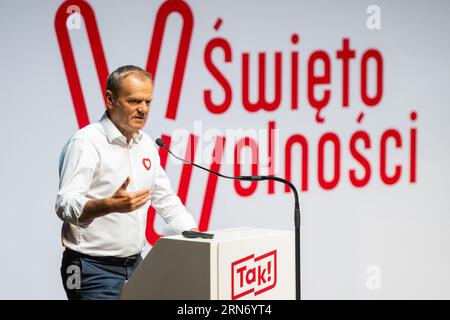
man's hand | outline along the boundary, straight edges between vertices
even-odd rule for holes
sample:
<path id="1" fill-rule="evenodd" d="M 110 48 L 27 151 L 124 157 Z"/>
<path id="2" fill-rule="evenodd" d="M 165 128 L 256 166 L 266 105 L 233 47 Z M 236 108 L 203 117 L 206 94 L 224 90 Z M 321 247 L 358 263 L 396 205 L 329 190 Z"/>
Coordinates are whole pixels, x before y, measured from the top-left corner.
<path id="1" fill-rule="evenodd" d="M 113 213 L 114 212 L 126 213 L 131 212 L 145 205 L 150 198 L 150 191 L 147 189 L 143 189 L 133 192 L 127 192 L 126 189 L 130 181 L 130 177 L 129 176 L 119 188 L 112 196 L 110 200 L 112 209 Z"/>
<path id="2" fill-rule="evenodd" d="M 150 198 L 150 192 L 148 189 L 144 189 L 133 192 L 127 192 L 126 189 L 130 181 L 129 176 L 119 188 L 110 198 L 96 199 L 90 200 L 84 205 L 83 211 L 78 220 L 79 223 L 89 223 L 94 219 L 105 215 L 114 212 L 126 213 L 131 212 L 145 205 Z"/>

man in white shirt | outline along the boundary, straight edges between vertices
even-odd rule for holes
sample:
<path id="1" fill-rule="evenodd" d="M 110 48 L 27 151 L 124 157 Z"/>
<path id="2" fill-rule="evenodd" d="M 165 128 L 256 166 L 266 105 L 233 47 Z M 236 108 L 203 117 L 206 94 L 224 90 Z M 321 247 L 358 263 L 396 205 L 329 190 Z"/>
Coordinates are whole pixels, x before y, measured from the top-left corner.
<path id="1" fill-rule="evenodd" d="M 69 299 L 116 299 L 123 285 L 142 259 L 140 254 L 145 244 L 145 228 L 148 207 L 152 205 L 165 221 L 179 233 L 185 230 L 198 230 L 195 222 L 172 189 L 168 178 L 160 164 L 160 159 L 153 140 L 141 130 L 146 122 L 153 94 L 153 84 L 151 75 L 139 67 L 133 66 L 123 66 L 109 74 L 106 86 L 106 96 L 107 110 L 99 122 L 93 123 L 77 131 L 64 147 L 61 154 L 59 166 L 60 182 L 56 202 L 56 213 L 64 221 L 62 229 L 62 242 L 65 249 L 61 269 L 61 274 L 65 290 Z"/>

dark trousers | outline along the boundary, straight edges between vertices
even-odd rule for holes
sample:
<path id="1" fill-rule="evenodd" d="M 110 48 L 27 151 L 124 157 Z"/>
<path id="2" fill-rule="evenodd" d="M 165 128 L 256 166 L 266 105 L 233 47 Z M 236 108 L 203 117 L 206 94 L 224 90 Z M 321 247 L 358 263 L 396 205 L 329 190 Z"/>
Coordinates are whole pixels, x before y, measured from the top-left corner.
<path id="1" fill-rule="evenodd" d="M 61 277 L 65 291 L 69 300 L 113 300 L 117 299 L 124 284 L 130 277 L 142 260 L 140 255 L 131 262 L 127 260 L 126 263 L 121 263 L 120 259 L 117 259 L 112 262 L 106 259 L 100 260 L 97 258 L 79 254 L 73 251 L 67 249 L 64 251 L 61 268 Z"/>

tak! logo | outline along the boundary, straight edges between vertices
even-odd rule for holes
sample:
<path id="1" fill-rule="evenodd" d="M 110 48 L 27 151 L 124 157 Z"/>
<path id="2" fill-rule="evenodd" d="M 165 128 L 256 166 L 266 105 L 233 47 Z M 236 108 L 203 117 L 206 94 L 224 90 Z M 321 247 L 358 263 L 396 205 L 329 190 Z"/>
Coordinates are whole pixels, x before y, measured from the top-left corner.
<path id="1" fill-rule="evenodd" d="M 277 282 L 277 249 L 256 257 L 253 254 L 231 263 L 231 276 L 232 300 L 238 299 L 252 293 L 256 296 L 274 288 Z"/>

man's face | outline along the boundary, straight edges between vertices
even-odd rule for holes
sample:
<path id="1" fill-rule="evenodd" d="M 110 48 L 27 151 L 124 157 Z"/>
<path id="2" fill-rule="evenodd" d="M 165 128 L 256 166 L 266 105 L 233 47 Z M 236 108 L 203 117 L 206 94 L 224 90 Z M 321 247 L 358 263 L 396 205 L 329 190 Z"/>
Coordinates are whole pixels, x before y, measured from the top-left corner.
<path id="1" fill-rule="evenodd" d="M 112 94 L 112 92 L 108 90 L 106 92 L 106 100 L 109 111 L 110 118 L 123 134 L 129 139 L 132 135 L 132 134 L 143 128 L 146 122 L 148 113 L 150 108 L 150 104 L 153 96 L 153 87 L 151 81 L 144 76 L 138 73 L 131 73 L 122 79 L 120 88 L 116 94 Z"/>

